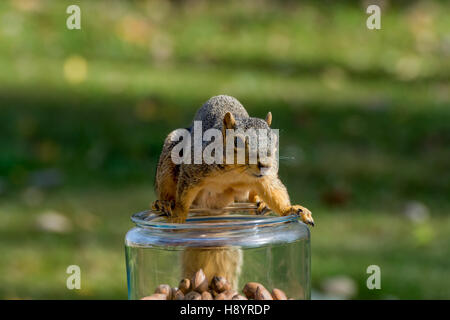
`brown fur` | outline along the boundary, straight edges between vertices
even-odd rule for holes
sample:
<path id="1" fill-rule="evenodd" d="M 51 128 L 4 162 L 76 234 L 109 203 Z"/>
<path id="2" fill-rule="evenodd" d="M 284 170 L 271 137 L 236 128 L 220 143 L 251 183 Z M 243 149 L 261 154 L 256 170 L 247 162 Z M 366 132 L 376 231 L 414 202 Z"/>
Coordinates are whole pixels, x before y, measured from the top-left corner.
<path id="1" fill-rule="evenodd" d="M 162 211 L 168 215 L 170 221 L 176 223 L 185 223 L 190 206 L 216 209 L 225 207 L 237 200 L 244 200 L 258 204 L 258 212 L 262 212 L 269 208 L 280 215 L 298 214 L 305 223 L 313 224 L 313 219 L 309 210 L 299 205 L 291 205 L 287 190 L 278 177 L 278 170 L 277 159 L 271 158 L 269 163 L 263 164 L 264 170 L 260 166 L 248 164 L 242 165 L 237 164 L 229 165 L 185 164 L 175 165 L 171 158 L 171 150 L 175 144 L 170 139 L 172 133 L 166 138 L 157 168 L 155 188 L 157 199 L 151 208 Z M 226 248 L 214 249 L 187 249 L 182 255 L 183 276 L 190 276 L 201 267 L 209 279 L 215 275 L 222 275 L 235 284 L 237 284 L 243 254 L 237 249 Z M 210 99 L 197 113 L 196 118 L 214 121 L 220 116 L 222 120 L 221 128 L 223 133 L 228 129 L 234 128 L 247 119 L 251 119 L 240 103 L 232 97 L 218 96 Z M 269 127 L 273 119 L 270 112 L 263 123 L 259 120 L 253 120 L 256 125 Z M 217 122 L 213 122 L 208 127 L 218 127 Z"/>

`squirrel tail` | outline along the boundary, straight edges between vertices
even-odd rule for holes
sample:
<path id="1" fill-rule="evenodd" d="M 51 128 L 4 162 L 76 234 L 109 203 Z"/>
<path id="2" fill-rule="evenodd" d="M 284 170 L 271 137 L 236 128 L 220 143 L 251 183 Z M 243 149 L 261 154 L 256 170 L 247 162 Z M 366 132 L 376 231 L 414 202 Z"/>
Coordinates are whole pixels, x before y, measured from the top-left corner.
<path id="1" fill-rule="evenodd" d="M 218 248 L 188 248 L 183 251 L 181 256 L 182 262 L 182 274 L 183 278 L 190 278 L 201 268 L 202 268 L 207 278 L 209 283 L 214 276 L 221 276 L 228 280 L 234 290 L 237 290 L 243 259 L 242 250 L 238 248 L 224 247 Z"/>

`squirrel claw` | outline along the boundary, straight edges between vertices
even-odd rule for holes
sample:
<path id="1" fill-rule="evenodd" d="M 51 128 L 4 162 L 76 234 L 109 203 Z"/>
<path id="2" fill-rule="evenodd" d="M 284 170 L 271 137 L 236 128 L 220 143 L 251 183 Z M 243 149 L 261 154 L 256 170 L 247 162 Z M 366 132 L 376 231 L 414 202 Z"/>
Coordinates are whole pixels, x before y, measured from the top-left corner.
<path id="1" fill-rule="evenodd" d="M 164 215 L 169 217 L 172 216 L 172 211 L 174 207 L 174 201 L 166 200 L 165 201 L 161 200 L 157 200 L 153 202 L 152 207 L 151 205 L 152 210 L 160 212 Z"/>
<path id="2" fill-rule="evenodd" d="M 291 207 L 290 212 L 295 214 L 298 215 L 305 224 L 308 224 L 314 227 L 314 221 L 312 217 L 312 213 L 306 208 L 302 206 L 298 205 L 295 205 Z"/>
<path id="3" fill-rule="evenodd" d="M 256 213 L 258 215 L 266 215 L 270 210 L 268 206 L 262 201 L 258 201 L 256 204 L 257 208 Z"/>

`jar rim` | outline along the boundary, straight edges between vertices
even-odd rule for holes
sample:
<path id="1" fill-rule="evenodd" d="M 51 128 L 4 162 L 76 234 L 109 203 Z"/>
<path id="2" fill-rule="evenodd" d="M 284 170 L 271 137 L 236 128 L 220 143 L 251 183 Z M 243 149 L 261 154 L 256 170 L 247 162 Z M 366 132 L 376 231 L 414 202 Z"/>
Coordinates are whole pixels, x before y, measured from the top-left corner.
<path id="1" fill-rule="evenodd" d="M 160 212 L 149 210 L 136 213 L 131 216 L 131 220 L 139 227 L 152 228 L 163 230 L 194 230 L 203 229 L 212 230 L 228 228 L 229 229 L 238 229 L 273 225 L 277 225 L 290 222 L 301 222 L 298 215 L 293 214 L 284 216 L 272 215 L 273 211 L 269 211 L 264 215 L 256 215 L 257 205 L 250 203 L 236 203 L 222 209 L 192 208 L 189 210 L 189 214 L 185 224 L 167 222 L 166 217 L 162 216 Z"/>

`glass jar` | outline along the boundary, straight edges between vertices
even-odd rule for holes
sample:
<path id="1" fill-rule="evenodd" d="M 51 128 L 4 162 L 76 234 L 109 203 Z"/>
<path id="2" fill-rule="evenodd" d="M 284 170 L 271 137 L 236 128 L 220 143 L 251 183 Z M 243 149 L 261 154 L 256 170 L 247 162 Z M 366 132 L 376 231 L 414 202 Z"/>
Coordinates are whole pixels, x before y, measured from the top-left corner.
<path id="1" fill-rule="evenodd" d="M 255 214 L 256 207 L 252 204 L 240 204 L 219 210 L 203 209 L 192 210 L 185 224 L 173 224 L 166 222 L 165 218 L 152 211 L 141 212 L 133 215 L 131 220 L 137 225 L 127 233 L 125 240 L 128 292 L 128 299 L 140 299 L 153 294 L 159 284 L 167 284 L 176 288 L 182 278 L 191 278 L 201 267 L 210 283 L 212 276 L 223 276 L 240 295 L 246 282 L 258 282 L 270 291 L 275 287 L 284 291 L 288 298 L 299 299 L 310 299 L 310 280 L 311 276 L 310 259 L 310 233 L 308 227 L 294 215 L 280 217 L 272 214 L 263 216 Z"/>

